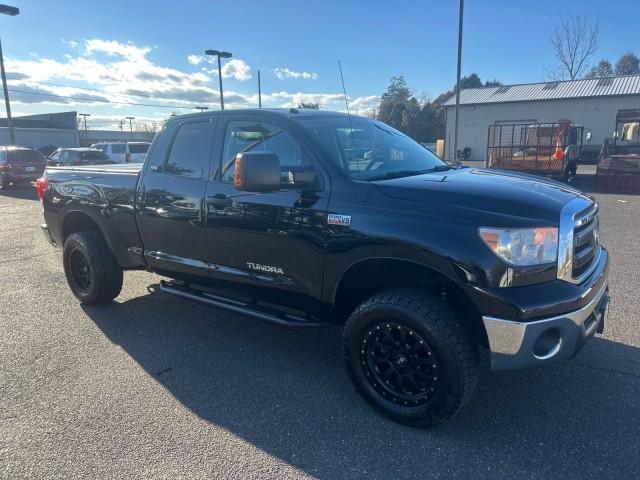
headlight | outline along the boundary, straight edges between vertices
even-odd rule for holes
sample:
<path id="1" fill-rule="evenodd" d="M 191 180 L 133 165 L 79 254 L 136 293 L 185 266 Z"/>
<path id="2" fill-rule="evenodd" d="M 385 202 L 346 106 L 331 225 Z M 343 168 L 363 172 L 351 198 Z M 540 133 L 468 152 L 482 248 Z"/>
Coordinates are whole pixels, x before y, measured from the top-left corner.
<path id="1" fill-rule="evenodd" d="M 558 246 L 558 229 L 554 227 L 543 227 L 545 228 L 521 229 L 509 229 L 479 228 L 479 235 L 485 243 L 500 259 L 513 266 L 531 266 L 557 262 Z"/>

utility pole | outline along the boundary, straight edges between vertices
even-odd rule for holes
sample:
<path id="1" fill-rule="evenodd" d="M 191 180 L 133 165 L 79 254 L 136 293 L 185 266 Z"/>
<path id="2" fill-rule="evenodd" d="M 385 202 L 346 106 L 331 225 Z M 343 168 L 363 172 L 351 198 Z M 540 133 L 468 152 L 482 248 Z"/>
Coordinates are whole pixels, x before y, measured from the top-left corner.
<path id="1" fill-rule="evenodd" d="M 10 103 L 7 84 L 1 41 L 0 42 L 0 72 L 2 80 L 5 103 L 7 118 L 7 124 L 9 132 L 9 137 L 11 146 L 16 144 L 12 118 L 11 114 Z M 0 4 L 0 13 L 12 16 L 17 16 L 20 10 L 16 7 Z"/>
<path id="2" fill-rule="evenodd" d="M 132 126 L 132 120 L 136 118 L 131 116 L 130 116 L 124 117 L 129 120 L 130 126 L 130 133 L 131 139 L 133 139 Z"/>
<path id="3" fill-rule="evenodd" d="M 224 110 L 223 87 L 222 81 L 221 62 L 221 58 L 232 58 L 232 53 L 224 51 L 212 50 L 205 50 L 205 55 L 216 56 L 217 58 L 218 69 L 219 79 L 219 88 L 220 102 L 221 110 Z"/>
<path id="4" fill-rule="evenodd" d="M 83 117 L 84 123 L 84 132 L 86 138 L 87 136 L 87 117 L 92 115 L 90 114 L 81 113 L 77 115 Z"/>
<path id="5" fill-rule="evenodd" d="M 199 111 L 202 112 L 209 109 L 207 106 L 195 106 L 194 108 Z"/>
<path id="6" fill-rule="evenodd" d="M 261 74 L 259 68 L 257 72 L 258 78 L 258 92 L 259 108 L 262 108 L 261 93 Z"/>
<path id="7" fill-rule="evenodd" d="M 119 122 L 120 131 L 122 132 L 123 130 L 123 126 L 124 122 L 125 121 L 121 120 Z"/>
<path id="8" fill-rule="evenodd" d="M 456 92 L 455 114 L 454 137 L 453 156 L 453 160 L 457 161 L 458 143 L 459 117 L 460 98 L 461 80 L 461 69 L 462 47 L 463 23 L 463 18 L 464 0 L 460 0 L 459 7 L 459 23 L 458 38 L 457 61 L 457 69 Z"/>

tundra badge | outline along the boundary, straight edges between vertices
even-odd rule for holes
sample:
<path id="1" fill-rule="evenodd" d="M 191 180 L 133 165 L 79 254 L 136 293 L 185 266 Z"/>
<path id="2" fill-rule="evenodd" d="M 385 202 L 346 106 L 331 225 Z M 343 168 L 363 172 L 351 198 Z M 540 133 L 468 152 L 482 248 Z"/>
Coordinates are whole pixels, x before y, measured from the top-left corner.
<path id="1" fill-rule="evenodd" d="M 272 273 L 285 274 L 284 273 L 281 267 L 271 266 L 254 263 L 250 262 L 246 262 L 248 267 L 253 270 L 263 271 L 264 272 Z"/>

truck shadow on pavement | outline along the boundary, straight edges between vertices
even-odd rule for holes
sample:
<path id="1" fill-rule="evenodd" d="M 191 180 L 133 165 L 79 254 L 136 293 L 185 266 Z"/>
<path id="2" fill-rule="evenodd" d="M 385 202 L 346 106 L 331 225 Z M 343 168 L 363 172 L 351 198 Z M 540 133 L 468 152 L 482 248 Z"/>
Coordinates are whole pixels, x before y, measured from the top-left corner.
<path id="1" fill-rule="evenodd" d="M 483 373 L 474 399 L 453 421 L 428 431 L 400 426 L 375 414 L 353 389 L 343 366 L 340 331 L 328 329 L 287 329 L 154 293 L 104 307 L 84 307 L 85 311 L 112 342 L 119 345 L 150 375 L 196 416 L 219 426 L 306 473 L 321 478 L 397 478 L 441 476 L 490 477 L 619 477 L 631 478 L 639 471 L 638 442 L 640 435 L 640 349 L 599 338 L 588 343 L 576 359 L 555 366 L 518 372 Z"/>
<path id="2" fill-rule="evenodd" d="M 4 197 L 22 200 L 30 200 L 39 201 L 38 197 L 34 187 L 30 185 L 20 185 L 16 186 L 12 186 L 6 189 L 0 190 L 0 200 Z"/>

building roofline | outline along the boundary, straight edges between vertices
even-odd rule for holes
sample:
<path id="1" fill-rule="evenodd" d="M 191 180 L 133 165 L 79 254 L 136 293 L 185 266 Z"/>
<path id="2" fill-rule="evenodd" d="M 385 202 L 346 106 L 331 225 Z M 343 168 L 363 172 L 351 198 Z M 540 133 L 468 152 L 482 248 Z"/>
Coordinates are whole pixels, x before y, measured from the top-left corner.
<path id="1" fill-rule="evenodd" d="M 622 75 L 603 77 L 598 77 L 591 79 L 562 80 L 541 82 L 519 83 L 497 86 L 486 86 L 461 89 L 461 105 L 470 105 L 508 103 L 514 103 L 528 101 L 535 101 L 569 99 L 607 97 L 640 95 L 640 73 L 631 75 Z M 452 101 L 455 95 L 452 94 L 441 104 L 447 108 L 456 104 Z M 609 89 L 602 92 L 593 92 L 597 88 Z M 611 80 L 605 85 L 598 85 L 603 80 Z M 550 93 L 556 90 L 560 91 L 561 95 Z M 548 85 L 553 85 L 553 88 L 544 88 Z M 503 94 L 508 98 L 500 98 Z M 574 84 L 574 86 L 565 86 L 568 84 Z M 528 98 L 518 98 L 518 94 L 522 97 Z M 518 88 L 516 92 L 511 91 Z M 501 93 L 499 89 L 504 89 Z"/>
<path id="2" fill-rule="evenodd" d="M 588 99 L 598 99 L 616 97 L 640 96 L 640 93 L 621 93 L 617 94 L 591 95 L 568 97 L 564 97 L 524 99 L 519 100 L 497 101 L 492 102 L 488 101 L 472 102 L 460 103 L 460 106 L 494 105 L 499 104 L 506 104 L 523 103 L 538 102 L 561 101 L 570 101 Z M 442 106 L 446 108 L 455 108 L 455 103 L 447 104 L 442 103 Z"/>
<path id="3" fill-rule="evenodd" d="M 475 90 L 495 88 L 506 87 L 526 86 L 531 85 L 558 83 L 578 82 L 583 81 L 589 81 L 605 79 L 609 78 L 613 79 L 631 77 L 640 77 L 640 74 L 629 74 L 627 75 L 618 75 L 606 76 L 590 78 L 570 79 L 556 80 L 551 80 L 539 82 L 526 82 L 509 84 L 501 85 L 485 86 L 468 88 L 464 88 L 460 91 L 471 90 Z"/>

